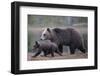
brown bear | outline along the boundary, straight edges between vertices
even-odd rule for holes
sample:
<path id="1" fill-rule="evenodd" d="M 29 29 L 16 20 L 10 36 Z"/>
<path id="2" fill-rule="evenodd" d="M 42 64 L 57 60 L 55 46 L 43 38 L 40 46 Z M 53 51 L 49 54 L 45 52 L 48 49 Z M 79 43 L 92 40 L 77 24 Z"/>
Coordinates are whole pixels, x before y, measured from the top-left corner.
<path id="1" fill-rule="evenodd" d="M 32 57 L 37 57 L 42 51 L 44 54 L 44 56 L 48 56 L 46 55 L 51 54 L 52 57 L 54 57 L 54 52 L 60 55 L 61 56 L 62 56 L 60 52 L 58 50 L 58 46 L 54 43 L 49 40 L 38 40 L 40 41 L 36 41 L 34 47 L 33 45 L 33 50 L 36 50 L 38 52 Z"/>
<path id="2" fill-rule="evenodd" d="M 83 40 L 81 35 L 80 34 L 76 29 L 72 28 L 64 28 L 66 29 L 57 28 L 49 29 L 51 28 L 47 28 L 42 32 L 41 39 L 42 40 L 48 40 L 48 39 L 57 44 L 60 52 L 63 53 L 63 45 L 68 46 L 69 46 L 70 50 L 70 53 L 73 54 L 75 53 L 75 49 L 78 49 L 84 53 L 86 52 L 84 46 Z"/>

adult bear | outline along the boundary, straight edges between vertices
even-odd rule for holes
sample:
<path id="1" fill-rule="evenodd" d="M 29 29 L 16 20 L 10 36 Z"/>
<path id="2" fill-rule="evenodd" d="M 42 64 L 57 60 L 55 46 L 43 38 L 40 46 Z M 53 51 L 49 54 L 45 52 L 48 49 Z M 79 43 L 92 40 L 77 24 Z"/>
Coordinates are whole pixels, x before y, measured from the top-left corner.
<path id="1" fill-rule="evenodd" d="M 84 53 L 86 52 L 83 44 L 83 40 L 82 37 L 78 31 L 73 28 L 68 28 L 64 29 L 58 28 L 49 29 L 51 28 L 47 28 L 42 32 L 41 39 L 42 40 L 48 40 L 48 39 L 52 41 L 53 42 L 55 42 L 58 46 L 60 52 L 63 53 L 63 45 L 71 47 L 70 48 L 70 53 L 73 54 L 74 54 L 76 49 L 78 49 Z"/>

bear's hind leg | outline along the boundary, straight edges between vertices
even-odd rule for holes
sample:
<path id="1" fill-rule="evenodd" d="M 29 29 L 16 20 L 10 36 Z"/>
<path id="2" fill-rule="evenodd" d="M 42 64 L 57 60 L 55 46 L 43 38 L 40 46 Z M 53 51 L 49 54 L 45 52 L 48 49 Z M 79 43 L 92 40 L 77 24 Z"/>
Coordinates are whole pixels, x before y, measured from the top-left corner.
<path id="1" fill-rule="evenodd" d="M 86 53 L 86 49 L 82 46 L 81 46 L 78 48 L 81 52 Z"/>

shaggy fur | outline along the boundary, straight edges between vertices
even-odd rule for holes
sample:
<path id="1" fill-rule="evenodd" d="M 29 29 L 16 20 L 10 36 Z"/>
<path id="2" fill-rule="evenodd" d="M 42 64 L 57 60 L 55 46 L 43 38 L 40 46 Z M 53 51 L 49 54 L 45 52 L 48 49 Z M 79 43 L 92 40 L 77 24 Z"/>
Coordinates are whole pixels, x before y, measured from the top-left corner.
<path id="1" fill-rule="evenodd" d="M 39 40 L 41 41 L 36 41 L 34 47 L 33 47 L 37 52 L 34 56 L 34 57 L 38 56 L 41 52 L 43 52 L 45 57 L 46 56 L 49 54 L 51 54 L 52 57 L 54 57 L 54 52 L 55 52 L 60 55 L 62 54 L 58 51 L 58 46 L 54 43 L 49 40 Z"/>
<path id="2" fill-rule="evenodd" d="M 60 52 L 63 53 L 63 45 L 71 47 L 70 48 L 70 53 L 73 54 L 75 53 L 75 49 L 78 49 L 84 53 L 85 53 L 85 48 L 84 47 L 82 38 L 79 32 L 73 28 L 69 28 L 65 29 L 55 28 L 53 29 L 47 28 L 47 31 L 43 32 L 41 38 L 43 40 L 48 40 L 48 39 L 57 44 Z"/>

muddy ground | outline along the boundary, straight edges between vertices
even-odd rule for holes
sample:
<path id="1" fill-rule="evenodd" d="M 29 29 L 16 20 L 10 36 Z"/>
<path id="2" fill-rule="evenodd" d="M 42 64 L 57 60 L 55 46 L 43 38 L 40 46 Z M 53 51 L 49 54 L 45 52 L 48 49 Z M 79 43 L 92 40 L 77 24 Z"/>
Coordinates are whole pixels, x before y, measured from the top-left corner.
<path id="1" fill-rule="evenodd" d="M 46 57 L 45 57 L 42 55 L 40 55 L 36 57 L 31 57 L 36 53 L 28 52 L 28 61 L 32 61 L 36 60 L 34 61 L 39 60 L 51 60 L 64 59 L 81 59 L 88 58 L 88 54 L 86 52 L 85 54 L 80 51 L 76 51 L 75 54 L 71 55 L 70 52 L 63 52 L 62 56 L 59 55 L 55 53 L 54 54 L 55 57 L 51 57 L 51 55 L 49 55 Z"/>

